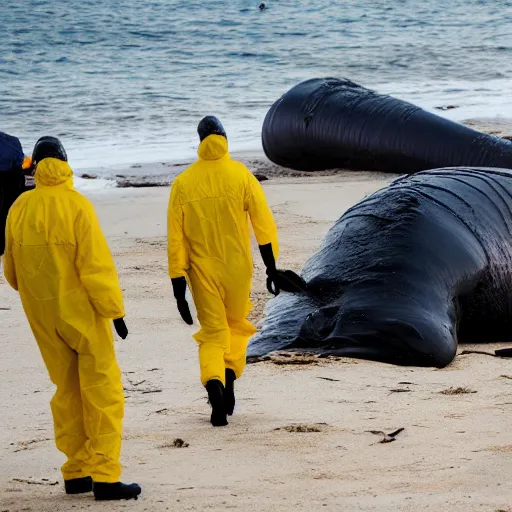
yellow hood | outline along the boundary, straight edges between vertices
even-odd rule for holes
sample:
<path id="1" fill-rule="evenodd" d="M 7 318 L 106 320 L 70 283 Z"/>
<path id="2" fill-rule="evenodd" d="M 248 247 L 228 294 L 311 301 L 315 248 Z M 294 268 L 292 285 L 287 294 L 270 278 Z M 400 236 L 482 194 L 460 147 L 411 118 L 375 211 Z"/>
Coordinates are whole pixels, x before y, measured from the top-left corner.
<path id="1" fill-rule="evenodd" d="M 222 136 L 218 135 L 210 135 L 203 140 L 199 146 L 198 151 L 198 155 L 201 160 L 218 160 L 222 158 L 228 154 L 228 143 L 226 138 Z"/>
<path id="2" fill-rule="evenodd" d="M 68 163 L 54 158 L 44 158 L 37 166 L 35 174 L 35 181 L 37 186 L 54 186 L 59 185 L 73 178 L 73 172 Z"/>

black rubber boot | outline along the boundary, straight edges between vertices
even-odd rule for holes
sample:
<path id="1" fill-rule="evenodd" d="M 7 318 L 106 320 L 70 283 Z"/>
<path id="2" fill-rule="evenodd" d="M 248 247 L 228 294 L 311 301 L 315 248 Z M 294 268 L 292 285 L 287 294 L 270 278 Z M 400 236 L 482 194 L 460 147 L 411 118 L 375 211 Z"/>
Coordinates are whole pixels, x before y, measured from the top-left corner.
<path id="1" fill-rule="evenodd" d="M 231 369 L 226 369 L 225 374 L 226 384 L 224 394 L 224 404 L 225 410 L 227 415 L 232 416 L 234 411 L 235 405 L 234 382 L 236 380 L 236 376 L 235 372 Z"/>
<path id="2" fill-rule="evenodd" d="M 139 495 L 141 494 L 141 487 L 136 484 L 125 484 L 120 482 L 114 483 L 99 483 L 95 482 L 93 487 L 95 499 L 98 501 L 110 501 L 129 500 L 133 499 L 137 500 Z"/>
<path id="3" fill-rule="evenodd" d="M 212 408 L 211 423 L 214 426 L 226 426 L 228 423 L 224 403 L 224 387 L 221 381 L 215 379 L 207 382 L 206 387 L 208 394 L 210 404 Z"/>
<path id="4" fill-rule="evenodd" d="M 66 494 L 70 495 L 74 495 L 88 493 L 93 491 L 93 482 L 91 477 L 84 477 L 80 478 L 70 479 L 64 481 Z"/>

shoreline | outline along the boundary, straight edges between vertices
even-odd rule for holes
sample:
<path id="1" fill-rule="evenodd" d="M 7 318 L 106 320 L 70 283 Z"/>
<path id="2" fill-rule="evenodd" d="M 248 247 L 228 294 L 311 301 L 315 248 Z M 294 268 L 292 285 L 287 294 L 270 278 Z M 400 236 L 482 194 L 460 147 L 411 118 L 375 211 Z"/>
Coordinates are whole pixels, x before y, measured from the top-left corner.
<path id="1" fill-rule="evenodd" d="M 140 188 L 169 187 L 176 176 L 188 167 L 194 161 L 191 159 L 187 161 L 179 160 L 160 161 L 149 163 L 134 163 L 128 166 L 119 166 L 77 171 L 75 175 L 80 178 L 91 182 L 97 179 L 112 182 L 112 188 Z M 341 178 L 368 172 L 370 171 L 353 171 L 345 169 L 335 169 L 311 172 L 299 171 L 285 168 L 275 164 L 266 157 L 263 150 L 235 151 L 231 153 L 232 157 L 244 163 L 255 175 L 261 181 L 278 178 L 297 178 L 338 176 Z M 495 117 L 497 118 L 488 118 L 468 119 L 461 123 L 474 129 L 490 135 L 495 135 L 505 139 L 512 140 L 512 119 Z M 401 174 L 373 172 L 369 173 L 376 178 L 382 178 Z"/>

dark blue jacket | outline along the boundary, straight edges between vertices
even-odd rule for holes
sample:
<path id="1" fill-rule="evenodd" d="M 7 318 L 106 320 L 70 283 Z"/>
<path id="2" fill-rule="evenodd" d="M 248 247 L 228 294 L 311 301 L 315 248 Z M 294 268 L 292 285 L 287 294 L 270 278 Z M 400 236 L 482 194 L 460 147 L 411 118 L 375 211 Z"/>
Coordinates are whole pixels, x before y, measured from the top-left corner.
<path id="1" fill-rule="evenodd" d="M 10 207 L 21 193 L 27 189 L 25 186 L 25 179 L 22 167 L 24 156 L 23 150 L 19 139 L 2 132 L 0 132 L 0 255 L 3 254 L 5 247 L 5 226 L 8 213 Z"/>

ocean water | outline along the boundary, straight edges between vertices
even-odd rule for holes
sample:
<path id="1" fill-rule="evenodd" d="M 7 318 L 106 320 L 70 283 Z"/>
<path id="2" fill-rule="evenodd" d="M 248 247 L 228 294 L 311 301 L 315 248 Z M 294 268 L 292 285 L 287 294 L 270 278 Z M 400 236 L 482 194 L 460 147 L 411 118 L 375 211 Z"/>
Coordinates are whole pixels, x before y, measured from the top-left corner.
<path id="1" fill-rule="evenodd" d="M 65 0 L 1 0 L 0 5 L 0 129 L 19 136 L 28 154 L 39 135 L 51 134 L 60 137 L 67 148 L 71 164 L 78 169 L 123 165 L 139 162 L 176 161 L 192 158 L 197 146 L 196 125 L 203 115 L 218 115 L 227 129 L 232 150 L 261 149 L 260 133 L 264 116 L 273 102 L 299 81 L 318 76 L 346 77 L 381 92 L 393 94 L 428 109 L 453 104 L 459 108 L 437 113 L 458 120 L 474 117 L 512 117 L 512 0 L 309 0 L 266 0 L 267 10 L 259 11 L 260 0 Z"/>

